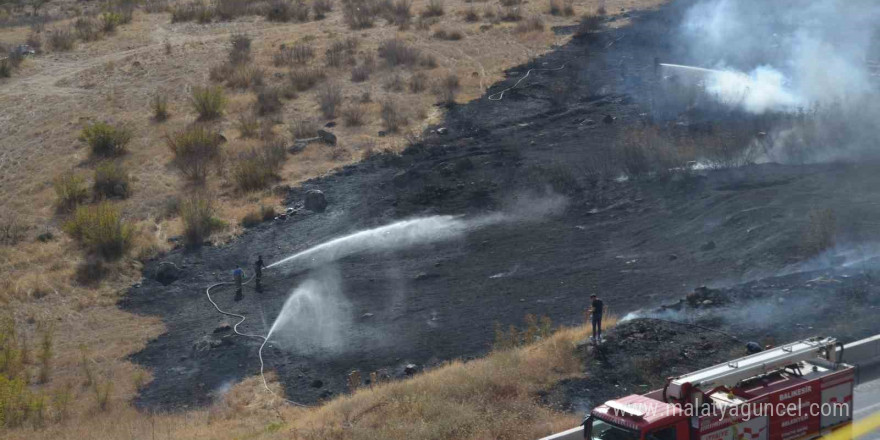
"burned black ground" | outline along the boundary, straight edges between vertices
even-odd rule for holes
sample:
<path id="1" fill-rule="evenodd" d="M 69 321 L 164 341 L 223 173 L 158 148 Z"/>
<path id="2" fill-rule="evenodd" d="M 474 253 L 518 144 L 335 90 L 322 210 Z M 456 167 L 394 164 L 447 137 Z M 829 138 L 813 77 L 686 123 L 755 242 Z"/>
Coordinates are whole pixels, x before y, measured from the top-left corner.
<path id="1" fill-rule="evenodd" d="M 204 247 L 195 251 L 178 250 L 146 265 L 144 282 L 131 289 L 121 304 L 126 311 L 161 316 L 169 330 L 131 358 L 154 371 L 154 379 L 137 398 L 140 406 L 168 409 L 207 404 L 229 384 L 259 372 L 258 341 L 213 331 L 228 320 L 218 314 L 204 296 L 207 285 L 229 279 L 229 271 L 238 264 L 248 268 L 258 253 L 269 263 L 338 236 L 412 217 L 435 214 L 475 216 L 533 204 L 552 193 L 567 197 L 567 209 L 538 221 L 505 223 L 477 230 L 458 240 L 397 251 L 349 256 L 333 264 L 352 307 L 358 337 L 342 352 L 306 356 L 269 347 L 264 354 L 268 370 L 277 371 L 288 397 L 308 404 L 345 390 L 346 376 L 351 369 L 401 375 L 406 363 L 429 366 L 446 359 L 482 355 L 491 347 L 495 322 L 520 324 L 526 314 L 548 315 L 558 324 L 580 323 L 591 292 L 601 294 L 612 313 L 621 314 L 670 301 L 703 284 L 733 285 L 774 276 L 811 258 L 800 250 L 810 214 L 817 206 L 835 211 L 840 244 L 867 242 L 875 236 L 875 226 L 867 220 L 880 214 L 880 194 L 873 191 L 880 179 L 872 164 L 789 166 L 771 164 L 626 181 L 594 178 L 591 172 L 597 153 L 631 130 L 662 116 L 651 97 L 656 89 L 655 58 L 676 59 L 673 29 L 682 7 L 677 5 L 634 15 L 629 26 L 578 39 L 527 65 L 512 70 L 507 80 L 489 90 L 488 95 L 510 86 L 531 67 L 564 68 L 557 71 L 538 71 L 499 101 L 484 99 L 450 109 L 446 121 L 447 135 L 433 135 L 399 155 L 381 154 L 290 191 L 289 205 L 298 203 L 307 189 L 321 189 L 330 203 L 325 213 L 299 212 L 288 220 L 262 224 L 222 247 Z M 314 274 L 310 271 L 271 271 L 265 272 L 266 290 L 260 295 L 247 287 L 244 302 L 234 303 L 229 288 L 216 290 L 215 298 L 223 309 L 249 316 L 241 331 L 265 334 L 291 290 Z M 729 114 L 716 117 L 704 115 L 715 127 L 735 126 L 757 131 L 765 121 Z M 174 282 L 156 280 L 161 263 L 175 263 L 180 269 Z M 691 113 L 683 130 L 705 123 Z M 875 327 L 868 325 L 851 333 L 855 336 Z M 782 339 L 808 332 L 780 333 Z"/>

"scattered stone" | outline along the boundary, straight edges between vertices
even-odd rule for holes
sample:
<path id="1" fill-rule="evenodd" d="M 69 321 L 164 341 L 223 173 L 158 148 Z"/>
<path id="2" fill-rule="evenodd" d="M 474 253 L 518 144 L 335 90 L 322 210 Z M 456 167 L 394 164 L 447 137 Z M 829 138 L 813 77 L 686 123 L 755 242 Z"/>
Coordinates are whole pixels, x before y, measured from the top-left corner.
<path id="1" fill-rule="evenodd" d="M 676 254 L 670 254 L 668 257 L 670 261 L 673 261 L 679 258 L 678 257 Z"/>
<path id="2" fill-rule="evenodd" d="M 418 368 L 416 364 L 407 364 L 404 369 L 404 373 L 408 376 L 410 376 L 416 373 Z"/>
<path id="3" fill-rule="evenodd" d="M 705 243 L 700 247 L 701 252 L 702 251 L 707 251 L 714 250 L 716 247 L 716 243 L 713 241 L 709 241 Z"/>
<path id="4" fill-rule="evenodd" d="M 386 131 L 380 131 L 377 133 L 379 137 L 385 137 L 387 135 Z"/>
<path id="5" fill-rule="evenodd" d="M 368 313 L 364 313 L 361 317 L 362 319 L 366 319 L 370 318 L 374 316 L 374 314 L 372 313 L 366 312 Z"/>
<path id="6" fill-rule="evenodd" d="M 305 195 L 304 202 L 304 206 L 307 210 L 320 213 L 320 212 L 324 212 L 328 204 L 325 196 L 323 192 L 319 190 L 309 190 Z"/>
<path id="7" fill-rule="evenodd" d="M 329 121 L 323 126 L 326 128 L 332 128 L 336 126 L 338 124 L 334 121 Z"/>
<path id="8" fill-rule="evenodd" d="M 213 331 L 214 334 L 220 333 L 231 332 L 233 329 L 231 325 L 227 323 L 223 323 L 216 327 Z"/>
<path id="9" fill-rule="evenodd" d="M 324 144 L 334 146 L 337 144 L 337 137 L 332 133 L 328 131 L 322 130 L 317 130 L 317 134 L 319 138 Z"/>
<path id="10" fill-rule="evenodd" d="M 610 115 L 605 115 L 604 119 L 603 117 L 603 122 L 606 124 L 610 124 L 614 122 L 616 118 Z"/>
<path id="11" fill-rule="evenodd" d="M 445 135 L 448 134 L 448 129 L 444 127 L 441 127 L 436 130 L 437 134 L 441 135 Z"/>
<path id="12" fill-rule="evenodd" d="M 322 380 L 318 379 L 314 379 L 310 384 L 311 387 L 314 388 L 322 388 L 324 384 Z"/>

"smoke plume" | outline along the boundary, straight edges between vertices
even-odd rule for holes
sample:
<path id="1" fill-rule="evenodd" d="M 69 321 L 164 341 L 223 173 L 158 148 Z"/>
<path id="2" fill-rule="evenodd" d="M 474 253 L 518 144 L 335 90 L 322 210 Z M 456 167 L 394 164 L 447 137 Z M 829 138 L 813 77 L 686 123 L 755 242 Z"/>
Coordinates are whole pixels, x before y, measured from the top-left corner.
<path id="1" fill-rule="evenodd" d="M 697 0 L 686 12 L 679 30 L 678 46 L 690 63 L 716 69 L 707 72 L 703 82 L 707 93 L 722 103 L 754 114 L 787 113 L 806 117 L 780 127 L 768 136 L 768 161 L 812 162 L 863 158 L 867 155 L 876 156 L 876 131 L 873 127 L 880 114 L 880 93 L 878 89 L 880 50 L 878 26 L 880 22 L 880 2 L 873 0 Z"/>

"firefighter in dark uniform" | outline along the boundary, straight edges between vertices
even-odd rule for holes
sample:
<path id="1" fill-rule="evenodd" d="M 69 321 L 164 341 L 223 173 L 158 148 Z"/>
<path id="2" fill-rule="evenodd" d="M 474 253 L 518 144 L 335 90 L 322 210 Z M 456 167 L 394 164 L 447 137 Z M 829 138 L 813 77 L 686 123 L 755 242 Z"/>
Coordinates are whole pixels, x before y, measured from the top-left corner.
<path id="1" fill-rule="evenodd" d="M 239 301 L 243 298 L 242 289 L 244 274 L 243 270 L 239 267 L 237 267 L 233 270 L 234 284 L 235 282 L 236 291 L 234 301 Z"/>
<path id="2" fill-rule="evenodd" d="M 265 266 L 261 255 L 259 255 L 254 265 L 255 277 L 255 283 L 256 283 L 255 287 L 256 291 L 262 293 L 261 277 L 262 279 L 262 270 Z"/>
<path id="3" fill-rule="evenodd" d="M 597 343 L 601 341 L 601 334 L 602 326 L 601 322 L 604 311 L 604 304 L 602 300 L 598 298 L 596 294 L 590 295 L 591 303 L 590 311 L 592 328 L 592 338 Z"/>

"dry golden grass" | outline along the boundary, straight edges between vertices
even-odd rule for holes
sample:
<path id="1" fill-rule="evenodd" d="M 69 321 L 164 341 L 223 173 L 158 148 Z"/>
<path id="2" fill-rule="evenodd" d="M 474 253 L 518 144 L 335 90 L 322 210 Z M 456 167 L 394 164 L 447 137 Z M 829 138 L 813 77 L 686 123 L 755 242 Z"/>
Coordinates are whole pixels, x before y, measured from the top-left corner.
<path id="1" fill-rule="evenodd" d="M 231 32 L 251 35 L 254 63 L 267 69 L 266 78 L 275 81 L 274 73 L 287 73 L 287 67 L 274 67 L 273 58 L 280 45 L 306 41 L 316 49 L 310 65 L 323 66 L 325 49 L 351 35 L 360 39 L 356 55 L 359 61 L 388 39 L 399 38 L 437 59 L 437 68 L 423 69 L 430 83 L 453 73 L 460 78 L 459 103 L 477 98 L 509 68 L 567 41 L 569 37 L 553 35 L 552 26 L 575 23 L 576 18 L 544 15 L 545 30 L 514 35 L 512 23 L 467 22 L 464 17 L 471 4 L 448 0 L 438 26 L 463 32 L 462 41 L 442 41 L 414 25 L 404 32 L 379 20 L 376 27 L 353 32 L 345 25 L 339 3 L 322 21 L 303 23 L 270 23 L 259 17 L 245 17 L 221 25 L 171 24 L 169 13 L 147 14 L 137 10 L 133 22 L 119 27 L 114 35 L 94 42 L 79 42 L 71 52 L 52 53 L 26 60 L 12 78 L 0 80 L 0 191 L 0 204 L 5 212 L 14 212 L 25 229 L 23 241 L 0 247 L 0 303 L 24 334 L 36 335 L 38 324 L 53 321 L 56 333 L 52 374 L 47 384 L 32 387 L 50 397 L 72 384 L 74 403 L 69 421 L 36 431 L 14 431 L 9 438 L 225 438 L 248 436 L 272 438 L 272 424 L 284 416 L 283 433 L 292 429 L 315 438 L 322 431 L 338 433 L 348 417 L 366 409 L 373 398 L 420 399 L 405 393 L 441 387 L 443 381 L 474 375 L 489 379 L 488 369 L 507 365 L 505 372 L 539 363 L 525 349 L 499 355 L 507 364 L 484 361 L 450 365 L 440 373 L 361 392 L 317 410 L 264 411 L 266 393 L 249 380 L 236 387 L 246 404 L 221 404 L 209 410 L 162 417 L 136 412 L 129 404 L 145 374 L 126 359 L 164 330 L 157 318 L 130 315 L 115 305 L 127 287 L 140 280 L 141 261 L 170 248 L 168 238 L 182 233 L 180 218 L 167 213 L 168 200 L 185 196 L 194 189 L 170 164 L 172 157 L 163 137 L 193 123 L 197 117 L 187 102 L 192 87 L 210 84 L 207 71 L 226 56 Z M 89 176 L 95 165 L 89 158 L 89 148 L 77 139 L 81 128 L 93 121 L 106 121 L 131 127 L 133 137 L 120 161 L 129 171 L 131 196 L 118 204 L 135 226 L 132 257 L 110 264 L 106 277 L 95 285 L 77 282 L 77 272 L 86 260 L 78 246 L 59 230 L 65 219 L 54 207 L 53 177 L 75 169 Z M 350 66 L 327 69 L 328 79 L 341 85 L 345 105 L 369 92 L 373 100 L 363 105 L 365 116 L 363 125 L 334 127 L 340 146 L 335 151 L 316 144 L 289 158 L 280 172 L 281 183 L 294 185 L 383 149 L 399 150 L 407 145 L 406 137 L 443 118 L 433 93 L 388 92 L 382 88 L 392 71 L 378 66 L 367 81 L 352 84 Z M 221 243 L 240 232 L 239 219 L 262 205 L 278 206 L 281 199 L 269 190 L 246 193 L 236 190 L 228 175 L 211 174 L 201 190 L 209 191 L 218 201 L 218 215 L 230 225 L 213 239 Z M 239 138 L 238 116 L 253 109 L 253 92 L 229 90 L 226 115 L 212 124 L 230 140 L 223 147 L 230 155 L 259 145 L 260 140 Z M 315 87 L 286 102 L 273 133 L 288 137 L 287 123 L 299 118 L 320 121 Z M 381 101 L 389 95 L 397 97 L 411 122 L 398 134 L 379 138 Z M 114 382 L 108 411 L 97 411 L 93 393 L 81 386 L 83 352 L 101 380 Z M 366 438 L 380 431 L 382 408 L 393 408 L 404 417 L 417 417 L 421 413 L 401 411 L 404 404 L 394 401 L 360 416 L 354 427 Z M 610 12 L 655 6 L 663 0 L 607 0 Z M 25 26 L 0 28 L 0 43 L 22 43 L 31 31 Z M 169 120 L 156 123 L 150 104 L 157 91 L 167 97 Z M 255 417 L 224 420 L 223 405 L 254 407 Z M 394 417 L 387 413 L 391 435 L 426 422 Z M 527 413 L 547 420 L 571 421 L 520 401 Z M 593 11 L 600 0 L 575 0 L 575 14 Z M 548 4 L 540 1 L 526 3 L 524 16 L 544 13 Z M 520 398 L 541 381 L 513 390 Z M 34 238 L 48 230 L 56 236 L 45 243 Z M 423 11 L 427 0 L 414 1 L 412 12 Z M 52 7 L 71 8 L 77 5 L 61 0 Z M 492 437 L 490 432 L 468 434 L 473 438 Z M 406 69 L 396 69 L 407 80 L 412 73 Z M 71 19 L 48 26 L 67 27 Z M 530 429 L 511 421 L 518 432 Z M 468 401 L 471 409 L 481 403 Z"/>
<path id="2" fill-rule="evenodd" d="M 339 397 L 321 406 L 309 408 L 298 408 L 285 404 L 265 391 L 259 378 L 251 378 L 234 387 L 210 409 L 171 415 L 144 414 L 124 405 L 106 412 L 87 411 L 90 417 L 73 423 L 54 425 L 36 432 L 26 428 L 10 432 L 7 439 L 93 439 L 97 440 L 126 438 L 143 439 L 239 439 L 413 439 L 533 439 L 576 426 L 580 421 L 579 416 L 552 411 L 539 404 L 537 394 L 563 379 L 583 375 L 583 366 L 575 345 L 589 336 L 588 326 L 561 329 L 545 340 L 521 347 L 494 352 L 483 358 L 468 362 L 454 361 L 409 379 L 362 387 L 352 394 Z M 280 386 L 270 377 L 275 392 L 280 392 Z M 610 318 L 607 326 L 613 326 L 616 319 Z"/>

